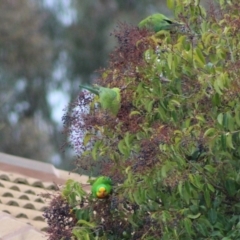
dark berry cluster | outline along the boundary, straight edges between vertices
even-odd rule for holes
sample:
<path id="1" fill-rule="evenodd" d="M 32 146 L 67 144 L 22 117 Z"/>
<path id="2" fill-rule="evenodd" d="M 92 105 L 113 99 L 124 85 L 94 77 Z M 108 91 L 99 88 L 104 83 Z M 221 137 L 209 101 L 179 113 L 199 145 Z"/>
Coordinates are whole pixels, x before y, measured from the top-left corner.
<path id="1" fill-rule="evenodd" d="M 130 224 L 128 223 L 126 219 L 125 220 L 121 218 L 120 217 L 121 214 L 124 214 L 119 212 L 119 208 L 118 208 L 120 203 L 118 197 L 116 196 L 109 196 L 111 197 L 102 201 L 98 201 L 94 202 L 93 207 L 94 213 L 95 211 L 94 217 L 94 221 L 98 224 L 98 228 L 101 227 L 101 229 L 106 235 L 111 236 L 111 239 L 121 239 L 122 235 L 122 234 L 126 228 L 129 228 Z"/>
<path id="2" fill-rule="evenodd" d="M 72 210 L 68 203 L 63 199 L 61 195 L 58 195 L 54 197 L 50 203 L 50 205 L 45 211 L 43 215 L 47 222 L 49 227 L 47 231 L 48 233 L 48 240 L 57 240 L 61 239 L 68 240 L 71 238 L 72 234 L 72 229 L 75 225 L 77 221 L 72 212 Z"/>
<path id="3" fill-rule="evenodd" d="M 132 71 L 133 70 L 135 73 L 135 66 L 138 65 L 138 66 L 143 64 L 144 63 L 142 55 L 143 55 L 144 51 L 148 49 L 150 44 L 143 41 L 142 40 L 153 34 L 146 29 L 138 29 L 140 28 L 134 26 L 130 26 L 124 23 L 120 23 L 118 27 L 113 33 L 113 34 L 116 38 L 118 41 L 118 46 L 115 50 L 110 56 L 110 63 L 112 68 L 116 68 L 121 70 L 124 69 L 124 71 L 128 70 L 128 71 L 133 67 Z"/>

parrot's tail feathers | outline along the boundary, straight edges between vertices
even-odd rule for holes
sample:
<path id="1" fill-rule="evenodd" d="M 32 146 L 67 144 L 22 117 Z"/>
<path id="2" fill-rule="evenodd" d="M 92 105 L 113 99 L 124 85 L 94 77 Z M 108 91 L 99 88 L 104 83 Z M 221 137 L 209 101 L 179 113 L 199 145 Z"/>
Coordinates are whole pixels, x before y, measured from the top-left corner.
<path id="1" fill-rule="evenodd" d="M 99 95 L 99 91 L 95 88 L 91 86 L 87 85 L 83 85 L 81 84 L 79 85 L 80 89 L 84 89 L 87 90 L 92 93 L 96 95 Z"/>

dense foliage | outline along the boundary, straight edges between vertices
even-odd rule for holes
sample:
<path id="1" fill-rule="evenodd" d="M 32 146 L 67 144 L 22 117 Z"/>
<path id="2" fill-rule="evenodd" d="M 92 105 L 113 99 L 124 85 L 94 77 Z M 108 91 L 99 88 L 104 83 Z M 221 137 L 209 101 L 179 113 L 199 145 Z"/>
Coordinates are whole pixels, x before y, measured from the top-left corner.
<path id="1" fill-rule="evenodd" d="M 102 86 L 121 88 L 121 107 L 116 117 L 96 106 L 93 96 L 87 92 L 80 93 L 78 102 L 73 105 L 72 112 L 64 116 L 65 124 L 80 155 L 78 166 L 84 168 L 96 165 L 100 166 L 100 173 L 111 177 L 115 184 L 113 193 L 108 199 L 98 200 L 85 193 L 77 182 L 69 180 L 63 189 L 61 195 L 71 208 L 78 222 L 71 230 L 76 239 L 230 239 L 240 239 L 240 79 L 240 45 L 240 4 L 236 1 L 227 2 L 219 1 L 219 7 L 212 5 L 207 13 L 196 1 L 176 1 L 168 0 L 168 6 L 174 10 L 178 20 L 184 23 L 184 31 L 170 32 L 162 31 L 155 35 L 146 29 L 120 24 L 117 30 L 113 33 L 119 44 L 110 57 L 109 68 L 101 70 L 101 77 L 96 82 Z M 51 239 L 55 239 L 53 228 L 49 228 Z M 83 110 L 86 106 L 90 106 L 89 113 Z"/>

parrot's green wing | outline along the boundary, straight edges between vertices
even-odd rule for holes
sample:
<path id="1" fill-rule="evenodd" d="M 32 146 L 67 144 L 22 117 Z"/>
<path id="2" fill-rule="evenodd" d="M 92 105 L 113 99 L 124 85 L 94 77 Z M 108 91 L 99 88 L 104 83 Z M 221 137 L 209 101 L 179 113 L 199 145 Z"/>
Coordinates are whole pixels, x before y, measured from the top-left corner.
<path id="1" fill-rule="evenodd" d="M 105 176 L 101 176 L 101 177 L 96 178 L 92 184 L 92 185 L 99 184 L 103 184 L 112 185 L 112 181 L 111 178 Z"/>
<path id="2" fill-rule="evenodd" d="M 94 197 L 99 198 L 105 198 L 109 196 L 111 194 L 112 190 L 112 181 L 109 177 L 101 176 L 102 177 L 98 177 L 92 184 L 92 193 Z"/>
<path id="3" fill-rule="evenodd" d="M 104 109 L 109 110 L 112 114 L 116 116 L 121 106 L 121 100 L 120 89 L 118 88 L 112 88 L 112 89 L 100 87 L 100 102 L 103 108 Z"/>
<path id="4" fill-rule="evenodd" d="M 121 106 L 121 100 L 120 89 L 118 88 L 109 88 L 98 86 L 93 86 L 93 87 L 84 85 L 80 85 L 80 89 L 81 88 L 85 89 L 99 96 L 99 101 L 101 105 L 102 108 L 109 111 L 114 115 L 116 116 Z"/>
<path id="5" fill-rule="evenodd" d="M 174 27 L 181 24 L 174 22 L 168 18 L 164 15 L 159 13 L 155 14 L 154 14 L 144 19 L 138 24 L 139 28 L 146 28 L 155 32 L 157 32 L 163 30 L 170 30 Z"/>

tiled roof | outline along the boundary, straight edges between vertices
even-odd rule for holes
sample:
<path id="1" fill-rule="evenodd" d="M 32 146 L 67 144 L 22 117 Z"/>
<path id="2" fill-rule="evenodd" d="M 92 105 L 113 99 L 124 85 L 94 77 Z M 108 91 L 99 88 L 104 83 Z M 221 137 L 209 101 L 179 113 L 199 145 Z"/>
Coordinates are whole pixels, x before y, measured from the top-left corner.
<path id="1" fill-rule="evenodd" d="M 44 232 L 47 229 L 47 225 L 42 215 L 44 210 L 48 207 L 48 202 L 40 195 L 51 193 L 58 188 L 56 184 L 62 184 L 69 178 L 76 180 L 83 183 L 85 190 L 89 191 L 89 186 L 86 182 L 88 178 L 87 176 L 81 176 L 77 174 L 57 169 L 53 165 L 46 163 L 36 161 L 22 158 L 0 153 L 0 240 L 30 240 L 46 239 Z"/>
<path id="2" fill-rule="evenodd" d="M 0 221 L 1 225 L 0 234 L 0 239 L 3 240 L 31 240 L 29 239 L 36 240 L 46 240 L 47 238 L 46 234 L 43 233 L 37 230 L 33 227 L 30 225 L 18 220 L 14 218 L 10 215 L 2 212 L 0 212 Z"/>

